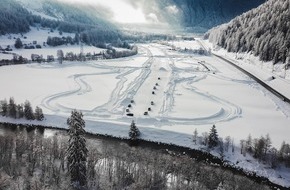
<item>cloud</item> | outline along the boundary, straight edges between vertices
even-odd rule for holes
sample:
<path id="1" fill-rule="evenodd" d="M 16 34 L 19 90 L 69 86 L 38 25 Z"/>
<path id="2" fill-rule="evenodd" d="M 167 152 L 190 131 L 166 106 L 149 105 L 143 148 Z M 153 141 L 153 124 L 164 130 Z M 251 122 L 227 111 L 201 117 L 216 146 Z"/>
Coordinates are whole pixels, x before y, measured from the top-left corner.
<path id="1" fill-rule="evenodd" d="M 149 13 L 146 17 L 146 19 L 150 22 L 155 23 L 159 23 L 159 20 L 156 14 L 153 13 Z"/>
<path id="2" fill-rule="evenodd" d="M 142 8 L 142 3 L 146 2 L 143 0 L 134 1 L 130 0 L 85 0 L 87 1 L 79 0 L 58 0 L 58 1 L 70 3 L 75 3 L 85 5 L 89 5 L 92 7 L 90 8 L 95 8 L 96 10 L 97 15 L 102 16 L 106 19 L 114 22 L 125 23 L 146 23 L 146 20 L 145 15 Z"/>
<path id="3" fill-rule="evenodd" d="M 172 5 L 168 6 L 165 8 L 168 13 L 173 14 L 178 14 L 179 13 L 179 9 L 175 6 L 177 5 Z"/>
<path id="4" fill-rule="evenodd" d="M 146 1 L 144 0 L 122 0 L 125 2 L 129 4 L 135 8 L 136 9 L 141 9 L 144 5 Z"/>

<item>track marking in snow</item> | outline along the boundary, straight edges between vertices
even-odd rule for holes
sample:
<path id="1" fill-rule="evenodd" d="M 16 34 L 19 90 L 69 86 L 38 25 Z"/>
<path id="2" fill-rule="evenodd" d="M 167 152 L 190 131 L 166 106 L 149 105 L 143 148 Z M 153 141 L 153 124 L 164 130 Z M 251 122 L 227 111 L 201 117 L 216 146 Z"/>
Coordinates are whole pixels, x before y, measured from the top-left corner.
<path id="1" fill-rule="evenodd" d="M 192 85 L 200 80 L 204 80 L 210 75 L 224 80 L 228 80 L 232 82 L 249 83 L 248 81 L 232 79 L 222 75 L 216 74 L 211 74 L 212 71 L 219 72 L 212 64 L 206 62 L 200 63 L 200 59 L 187 57 L 182 58 L 182 54 L 176 58 L 169 56 L 164 47 L 155 45 L 145 45 L 138 47 L 146 52 L 147 60 L 140 66 L 131 66 L 127 67 L 121 64 L 111 66 L 108 61 L 102 62 L 90 62 L 82 63 L 82 67 L 89 67 L 103 69 L 105 72 L 75 74 L 69 77 L 75 84 L 75 88 L 70 90 L 47 96 L 42 101 L 42 106 L 57 114 L 68 115 L 73 108 L 68 105 L 64 106 L 60 101 L 71 96 L 81 96 L 92 91 L 92 88 L 86 79 L 87 75 L 91 77 L 112 74 L 116 74 L 115 78 L 118 81 L 113 89 L 107 102 L 91 109 L 85 109 L 81 110 L 85 115 L 91 118 L 123 121 L 126 117 L 126 113 L 133 113 L 135 119 L 142 123 L 151 123 L 154 125 L 161 125 L 180 124 L 191 125 L 210 124 L 230 120 L 239 117 L 242 113 L 241 108 L 227 101 L 199 90 Z M 220 109 L 208 115 L 189 118 L 176 117 L 172 116 L 172 112 L 175 106 L 175 101 L 178 101 L 176 90 L 177 85 L 182 85 L 183 88 L 209 102 L 219 105 Z M 34 68 L 45 69 L 73 67 L 78 66 L 78 64 L 70 65 L 43 65 L 31 66 Z M 199 68 L 198 64 L 206 69 L 196 69 L 193 67 L 178 67 L 178 62 L 182 61 L 186 58 L 186 64 L 194 64 Z M 137 74 L 134 79 L 128 80 L 131 74 Z M 131 102 L 131 108 L 127 107 Z M 181 76 L 186 72 L 186 76 Z M 121 60 L 126 62 L 126 59 Z M 155 103 L 152 106 L 151 102 Z"/>

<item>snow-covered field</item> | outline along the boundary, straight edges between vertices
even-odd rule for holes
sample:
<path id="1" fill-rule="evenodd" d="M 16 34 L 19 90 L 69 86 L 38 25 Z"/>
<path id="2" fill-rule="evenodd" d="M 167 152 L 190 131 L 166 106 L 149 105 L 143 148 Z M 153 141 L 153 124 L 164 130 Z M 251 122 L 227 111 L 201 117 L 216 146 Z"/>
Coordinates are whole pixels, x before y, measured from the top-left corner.
<path id="1" fill-rule="evenodd" d="M 74 38 L 75 34 L 69 33 L 63 33 L 61 36 L 58 31 L 51 32 L 49 29 L 44 29 L 42 28 L 38 29 L 34 27 L 31 27 L 31 31 L 27 33 L 22 35 L 20 34 L 14 34 L 0 35 L 0 45 L 3 49 L 9 46 L 14 50 L 8 53 L 15 53 L 22 56 L 23 57 L 29 59 L 31 59 L 31 54 L 36 54 L 41 55 L 46 59 L 48 55 L 52 55 L 57 58 L 57 50 L 63 50 L 65 56 L 66 53 L 72 52 L 76 54 L 80 53 L 80 45 L 69 45 L 71 44 L 54 47 L 46 45 L 47 46 L 43 46 L 44 42 L 46 43 L 47 41 L 48 36 L 53 37 L 66 37 L 70 36 L 70 37 Z M 31 46 L 35 40 L 37 44 L 42 46 L 42 48 L 40 49 L 16 49 L 14 46 L 15 42 L 17 38 L 20 38 L 23 44 L 31 44 Z M 83 45 L 83 53 L 99 53 L 106 50 L 107 49 L 103 49 L 99 48 L 93 46 Z M 4 54 L 0 53 L 0 60 L 5 59 L 12 59 L 14 55 L 10 54 Z M 123 50 L 125 49 L 119 48 L 118 49 L 119 51 Z"/>
<path id="2" fill-rule="evenodd" d="M 285 70 L 285 64 L 279 63 L 273 65 L 273 61 L 266 62 L 259 60 L 259 58 L 250 53 L 234 53 L 228 52 L 224 49 L 218 47 L 212 44 L 207 40 L 203 41 L 202 40 L 202 44 L 207 47 L 212 49 L 212 52 L 225 58 L 233 62 L 245 70 L 257 77 L 282 94 L 288 98 L 290 98 L 290 69 Z"/>
<path id="3" fill-rule="evenodd" d="M 46 120 L 41 124 L 62 127 L 66 127 L 66 120 L 72 109 L 78 109 L 83 112 L 87 131 L 118 136 L 127 137 L 130 123 L 133 118 L 143 134 L 141 138 L 197 148 L 192 141 L 192 134 L 196 127 L 199 133 L 208 132 L 214 123 L 217 127 L 218 133 L 221 137 L 232 136 L 238 146 L 240 139 L 246 139 L 249 134 L 254 138 L 258 138 L 262 135 L 270 134 L 274 147 L 279 148 L 283 140 L 290 144 L 290 129 L 289 124 L 290 106 L 277 98 L 255 82 L 231 66 L 214 57 L 184 54 L 168 50 L 168 47 L 157 44 L 139 44 L 139 54 L 131 57 L 112 60 L 103 60 L 87 62 L 65 62 L 61 65 L 53 63 L 6 66 L 0 67 L 0 86 L 1 90 L 0 99 L 8 98 L 12 95 L 18 103 L 30 100 L 33 106 L 40 105 L 46 115 Z M 250 170 L 257 170 L 258 173 L 271 178 L 271 180 L 280 184 L 290 186 L 290 174 L 289 170 L 284 171 L 268 169 L 252 160 L 248 163 L 238 152 L 234 155 L 227 155 L 227 159 L 234 162 L 239 161 L 238 165 Z M 128 117 L 126 110 L 132 99 L 134 102 L 129 110 L 135 117 Z M 194 47 L 199 45 L 193 41 L 188 45 Z M 23 120 L 16 120 L 12 122 L 28 122 Z M 11 120 L 7 118 L 0 118 L 4 121 Z M 150 105 L 152 100 L 155 105 Z M 148 111 L 148 116 L 143 115 Z M 204 65 L 210 69 L 209 72 Z M 204 64 L 199 63 L 204 60 Z M 283 178 L 278 178 L 279 174 Z"/>

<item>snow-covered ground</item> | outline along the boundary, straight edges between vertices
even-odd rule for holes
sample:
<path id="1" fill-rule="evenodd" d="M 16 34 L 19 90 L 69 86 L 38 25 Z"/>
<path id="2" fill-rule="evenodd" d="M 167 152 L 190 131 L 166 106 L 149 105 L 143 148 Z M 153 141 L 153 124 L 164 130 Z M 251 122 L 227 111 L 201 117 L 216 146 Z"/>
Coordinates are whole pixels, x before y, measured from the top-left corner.
<path id="1" fill-rule="evenodd" d="M 18 65 L 0 67 L 0 86 L 1 90 L 0 99 L 8 98 L 12 95 L 17 103 L 24 102 L 27 98 L 33 106 L 40 105 L 46 115 L 46 119 L 41 124 L 67 128 L 66 120 L 72 109 L 78 109 L 83 112 L 87 131 L 123 137 L 127 137 L 131 119 L 135 120 L 142 133 L 142 138 L 185 146 L 193 148 L 198 148 L 192 141 L 192 134 L 196 127 L 199 133 L 208 132 L 214 123 L 217 127 L 218 133 L 221 137 L 232 136 L 238 146 L 240 139 L 246 139 L 249 134 L 254 138 L 258 138 L 262 135 L 270 134 L 274 147 L 279 148 L 283 140 L 290 144 L 290 129 L 289 124 L 290 106 L 273 95 L 245 75 L 226 63 L 212 56 L 204 56 L 185 54 L 170 50 L 165 46 L 157 44 L 139 44 L 139 54 L 135 56 L 113 60 L 104 60 L 84 62 L 65 62 L 61 65 L 54 63 Z M 234 163 L 238 161 L 240 166 L 250 170 L 257 170 L 257 173 L 268 177 L 273 181 L 282 185 L 290 186 L 290 170 L 279 169 L 274 170 L 256 162 L 248 157 L 242 157 L 237 150 L 233 155 L 229 153 L 226 157 Z M 1 118 L 2 121 L 29 123 L 29 121 L 21 120 L 12 120 L 8 118 Z M 129 103 L 133 106 L 128 110 L 135 115 L 131 117 L 126 116 Z M 198 42 L 191 41 L 189 46 L 198 46 Z M 155 105 L 150 105 L 152 100 Z M 143 115 L 148 111 L 148 116 Z M 211 70 L 205 69 L 204 65 Z M 35 120 L 30 123 L 37 123 Z"/>
<path id="2" fill-rule="evenodd" d="M 184 48 L 195 50 L 197 50 L 201 47 L 200 46 L 199 44 L 194 42 L 195 41 L 183 40 L 178 40 L 176 41 L 171 41 L 168 43 L 176 47 L 177 48 L 185 49 Z"/>
<path id="3" fill-rule="evenodd" d="M 53 37 L 66 37 L 70 36 L 70 37 L 74 38 L 75 34 L 69 33 L 63 33 L 61 36 L 58 31 L 51 32 L 50 29 L 40 28 L 31 27 L 31 31 L 23 35 L 19 34 L 14 34 L 0 35 L 0 45 L 4 50 L 8 45 L 12 49 L 11 54 L 6 54 L 0 53 L 0 60 L 5 59 L 12 59 L 13 57 L 12 53 L 15 53 L 21 56 L 30 60 L 31 58 L 31 54 L 35 54 L 42 55 L 46 59 L 48 55 L 53 55 L 56 59 L 57 55 L 57 50 L 63 50 L 64 54 L 71 52 L 75 54 L 79 54 L 81 49 L 80 45 L 69 45 L 71 44 L 59 46 L 54 47 L 46 45 L 42 45 L 47 42 L 48 36 Z M 17 49 L 14 46 L 14 45 L 17 38 L 20 38 L 23 44 L 32 45 L 34 41 L 39 45 L 43 47 L 40 49 L 23 49 L 25 48 Z M 99 53 L 107 50 L 99 48 L 93 46 L 83 45 L 83 53 Z M 127 49 L 118 48 L 118 51 L 126 50 Z"/>
<path id="4" fill-rule="evenodd" d="M 272 61 L 267 62 L 261 61 L 260 62 L 259 58 L 250 53 L 234 53 L 228 52 L 224 49 L 216 46 L 211 43 L 207 40 L 203 40 L 202 43 L 207 47 L 212 49 L 212 52 L 225 58 L 231 61 L 260 79 L 279 92 L 288 98 L 290 98 L 290 70 L 285 70 L 285 64 L 279 63 L 273 65 Z"/>

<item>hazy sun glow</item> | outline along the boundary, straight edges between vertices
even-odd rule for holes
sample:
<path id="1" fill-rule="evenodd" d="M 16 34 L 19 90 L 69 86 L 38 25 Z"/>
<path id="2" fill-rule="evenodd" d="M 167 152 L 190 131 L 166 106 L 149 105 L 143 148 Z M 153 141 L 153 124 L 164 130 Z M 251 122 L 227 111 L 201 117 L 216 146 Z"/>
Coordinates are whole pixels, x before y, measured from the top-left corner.
<path id="1" fill-rule="evenodd" d="M 136 9 L 131 6 L 131 5 L 120 2 L 116 3 L 115 1 L 115 4 L 120 4 L 117 6 L 115 5 L 110 7 L 114 14 L 114 19 L 116 22 L 125 23 L 145 23 L 146 21 L 145 17 L 141 9 Z"/>
<path id="2" fill-rule="evenodd" d="M 112 19 L 114 21 L 121 23 L 145 23 L 147 22 L 144 14 L 140 8 L 135 8 L 130 4 L 126 2 L 123 0 L 86 0 L 85 2 L 82 0 L 59 0 L 61 1 L 74 2 L 87 3 L 99 5 L 106 7 L 113 13 L 113 18 L 109 18 Z"/>

